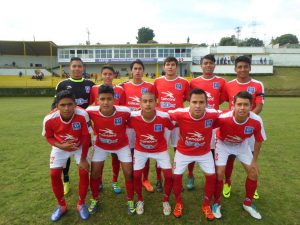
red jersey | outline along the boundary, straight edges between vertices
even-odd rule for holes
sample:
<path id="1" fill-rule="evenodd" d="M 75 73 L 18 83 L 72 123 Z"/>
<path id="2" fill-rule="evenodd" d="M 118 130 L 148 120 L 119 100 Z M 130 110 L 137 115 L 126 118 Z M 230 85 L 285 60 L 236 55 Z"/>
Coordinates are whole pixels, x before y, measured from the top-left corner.
<path id="1" fill-rule="evenodd" d="M 184 101 L 188 99 L 189 89 L 189 85 L 188 81 L 180 77 L 175 78 L 177 79 L 171 80 L 167 80 L 164 75 L 162 77 L 155 79 L 154 84 L 155 94 L 158 100 L 158 109 L 165 112 L 179 108 L 183 108 L 184 106 Z"/>
<path id="2" fill-rule="evenodd" d="M 135 84 L 131 81 L 125 83 L 123 83 L 122 86 L 125 92 L 125 97 L 126 95 L 125 102 L 125 106 L 129 107 L 132 111 L 137 110 L 140 108 L 140 98 L 143 93 L 150 92 L 154 94 L 154 87 L 151 83 L 144 81 L 140 84 Z"/>
<path id="3" fill-rule="evenodd" d="M 63 121 L 60 115 L 60 112 L 57 108 L 52 111 L 44 118 L 42 135 L 46 137 L 49 143 L 54 147 L 55 142 L 62 143 L 69 142 L 77 144 L 78 146 L 82 145 L 82 147 L 88 148 L 82 150 L 87 152 L 89 145 L 89 131 L 91 131 L 89 116 L 85 110 L 79 107 L 76 107 L 73 115 L 71 119 L 67 122 Z M 72 151 L 74 150 L 68 149 L 64 151 Z M 85 147 L 84 144 L 88 144 Z M 86 141 L 87 143 L 82 143 Z"/>
<path id="4" fill-rule="evenodd" d="M 171 130 L 175 127 L 171 121 L 168 113 L 156 110 L 156 115 L 151 122 L 145 121 L 141 114 L 141 110 L 139 111 L 135 111 L 131 112 L 131 116 L 128 125 L 135 130 L 136 136 L 135 149 L 142 152 L 153 153 L 158 152 L 162 152 L 167 150 L 167 144 L 166 140 L 164 136 L 165 128 Z"/>
<path id="5" fill-rule="evenodd" d="M 128 145 L 128 139 L 126 133 L 126 123 L 130 116 L 130 109 L 126 107 L 122 106 L 115 106 L 115 112 L 110 116 L 103 116 L 99 110 L 101 106 L 89 106 L 86 110 L 89 115 L 92 122 L 93 122 L 93 126 L 94 132 L 96 136 L 96 140 L 95 145 L 103 149 L 108 150 L 118 150 Z"/>
<path id="6" fill-rule="evenodd" d="M 222 92 L 226 81 L 225 79 L 217 76 L 213 76 L 213 77 L 209 79 L 205 79 L 204 77 L 200 76 L 196 78 L 195 78 L 190 81 L 190 89 L 199 88 L 205 91 L 207 95 L 207 107 L 209 108 L 213 108 L 218 110 L 219 108 L 221 97 Z"/>
<path id="7" fill-rule="evenodd" d="M 224 91 L 222 96 L 224 101 L 228 101 L 229 103 L 229 108 L 232 109 L 233 107 L 233 101 L 234 97 L 237 93 L 241 91 L 245 91 L 249 92 L 252 96 L 253 97 L 252 106 L 252 111 L 256 106 L 258 104 L 263 104 L 264 102 L 264 88 L 263 83 L 252 78 L 249 82 L 245 83 L 241 83 L 236 79 L 233 80 L 225 84 Z"/>
<path id="8" fill-rule="evenodd" d="M 201 118 L 197 119 L 193 118 L 190 113 L 189 108 L 182 108 L 178 109 L 169 111 L 170 116 L 172 120 L 176 121 L 179 127 L 180 131 L 180 138 L 177 144 L 177 150 L 181 153 L 185 155 L 194 156 L 204 155 L 210 151 L 210 144 L 212 136 L 212 130 L 216 119 L 218 118 L 219 114 L 215 109 L 206 109 L 204 114 Z"/>
<path id="9" fill-rule="evenodd" d="M 221 140 L 226 143 L 233 144 L 240 144 L 246 139 L 254 135 L 256 141 L 261 142 L 266 140 L 266 136 L 261 117 L 252 112 L 250 112 L 248 119 L 243 123 L 239 123 L 235 121 L 233 114 L 234 111 L 229 111 L 229 112 L 221 114 L 217 120 L 215 124 L 216 127 L 220 127 L 217 130 L 217 138 Z"/>
<path id="10" fill-rule="evenodd" d="M 125 94 L 124 90 L 121 86 L 115 85 L 114 87 L 113 85 L 114 95 L 114 105 L 125 105 Z M 90 95 L 89 101 L 89 105 L 99 105 L 98 97 L 98 93 L 99 87 L 102 85 L 94 85 L 91 90 Z"/>

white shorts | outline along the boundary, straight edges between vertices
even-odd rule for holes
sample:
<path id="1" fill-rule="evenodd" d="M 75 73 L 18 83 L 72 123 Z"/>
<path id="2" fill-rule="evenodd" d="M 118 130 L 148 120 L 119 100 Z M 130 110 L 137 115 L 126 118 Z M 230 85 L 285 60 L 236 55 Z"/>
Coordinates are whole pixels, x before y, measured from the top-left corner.
<path id="1" fill-rule="evenodd" d="M 136 139 L 136 134 L 133 128 L 126 128 L 126 133 L 128 137 L 129 147 L 130 149 L 134 148 Z"/>
<path id="2" fill-rule="evenodd" d="M 234 145 L 235 144 L 226 143 L 226 144 L 222 141 L 218 139 L 217 138 L 215 153 L 215 158 L 216 166 L 226 166 L 228 157 L 230 155 L 234 155 L 243 163 L 247 165 L 250 165 L 252 161 L 253 156 L 250 149 L 248 142 L 249 141 L 244 141 L 240 144 Z"/>
<path id="3" fill-rule="evenodd" d="M 120 161 L 125 163 L 130 162 L 132 162 L 132 157 L 131 152 L 128 145 L 120 149 L 112 151 L 113 150 L 105 150 L 95 145 L 94 146 L 94 152 L 92 158 L 92 162 L 98 162 L 105 161 L 107 157 L 110 153 L 115 153 Z"/>
<path id="4" fill-rule="evenodd" d="M 72 156 L 74 156 L 77 166 L 80 162 L 82 150 L 81 147 L 81 145 L 78 150 L 70 152 L 62 150 L 56 147 L 52 147 L 51 153 L 50 156 L 50 168 L 65 168 L 66 166 L 67 160 Z"/>
<path id="5" fill-rule="evenodd" d="M 252 152 L 254 152 L 254 149 L 255 139 L 253 134 L 251 137 L 247 139 L 248 141 L 249 146 Z"/>
<path id="6" fill-rule="evenodd" d="M 179 128 L 177 127 L 172 130 L 171 131 L 167 129 L 165 129 L 165 137 L 168 144 L 170 141 L 170 146 L 175 147 L 177 147 L 177 143 L 179 139 Z"/>
<path id="7" fill-rule="evenodd" d="M 174 174 L 182 174 L 186 171 L 185 170 L 189 163 L 195 162 L 198 163 L 199 166 L 201 170 L 205 173 L 210 174 L 214 174 L 215 172 L 215 165 L 213 157 L 212 152 L 210 151 L 206 154 L 198 156 L 191 156 L 182 154 L 177 150 L 175 154 L 174 161 L 173 170 L 174 168 Z"/>
<path id="8" fill-rule="evenodd" d="M 213 129 L 212 134 L 212 136 L 210 146 L 211 149 L 215 149 L 216 141 L 216 129 Z"/>
<path id="9" fill-rule="evenodd" d="M 133 164 L 134 170 L 139 170 L 144 168 L 146 162 L 149 158 L 154 159 L 156 160 L 159 168 L 166 169 L 171 169 L 172 167 L 170 161 L 170 157 L 168 151 L 161 152 L 155 153 L 147 153 L 139 151 L 135 149 L 134 152 L 134 162 Z"/>

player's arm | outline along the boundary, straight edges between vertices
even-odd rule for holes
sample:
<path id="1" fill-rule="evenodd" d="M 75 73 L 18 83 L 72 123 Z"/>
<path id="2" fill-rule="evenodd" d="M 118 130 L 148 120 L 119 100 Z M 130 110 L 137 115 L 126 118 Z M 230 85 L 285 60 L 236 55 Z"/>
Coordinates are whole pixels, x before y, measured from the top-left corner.
<path id="1" fill-rule="evenodd" d="M 253 162 L 255 162 L 256 164 L 258 157 L 259 153 L 261 148 L 262 142 L 256 141 L 255 142 L 254 147 L 253 158 Z"/>
<path id="2" fill-rule="evenodd" d="M 251 111 L 254 112 L 255 114 L 259 114 L 262 110 L 263 106 L 263 103 L 258 103 L 254 109 Z"/>

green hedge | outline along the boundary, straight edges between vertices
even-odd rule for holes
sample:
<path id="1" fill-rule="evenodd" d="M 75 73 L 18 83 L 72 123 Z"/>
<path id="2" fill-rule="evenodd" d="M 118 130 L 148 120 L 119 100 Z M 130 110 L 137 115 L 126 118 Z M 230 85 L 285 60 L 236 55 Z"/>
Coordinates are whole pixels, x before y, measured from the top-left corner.
<path id="1" fill-rule="evenodd" d="M 5 96 L 42 96 L 40 97 L 49 96 L 54 96 L 55 92 L 55 89 L 53 88 L 0 88 L 0 96 L 4 97 Z"/>

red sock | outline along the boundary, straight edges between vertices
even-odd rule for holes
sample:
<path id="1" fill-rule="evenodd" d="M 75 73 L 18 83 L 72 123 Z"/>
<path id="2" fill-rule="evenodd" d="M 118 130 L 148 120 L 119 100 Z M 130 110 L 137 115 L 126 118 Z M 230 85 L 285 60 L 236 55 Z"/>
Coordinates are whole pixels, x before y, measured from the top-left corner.
<path id="1" fill-rule="evenodd" d="M 161 172 L 163 170 L 159 167 L 158 166 L 157 161 L 156 163 L 156 169 L 157 181 L 161 181 L 162 179 Z"/>
<path id="2" fill-rule="evenodd" d="M 117 182 L 118 180 L 119 173 L 120 169 L 120 162 L 116 154 L 112 154 L 112 169 L 113 173 L 112 182 Z"/>
<path id="3" fill-rule="evenodd" d="M 257 187 L 257 180 L 252 180 L 247 177 L 245 184 L 246 193 L 246 197 L 244 203 L 245 205 L 250 206 L 252 205 L 252 202 L 255 191 Z"/>
<path id="4" fill-rule="evenodd" d="M 172 190 L 173 186 L 172 169 L 163 169 L 164 179 L 164 195 L 163 202 L 165 202 L 169 201 L 170 194 Z"/>
<path id="5" fill-rule="evenodd" d="M 182 173 L 181 175 L 175 174 L 173 176 L 173 189 L 176 201 L 176 203 L 183 203 L 182 200 L 182 195 L 181 197 L 182 189 Z"/>
<path id="6" fill-rule="evenodd" d="M 61 178 L 62 170 L 63 169 L 51 169 L 50 172 L 51 181 L 52 185 L 52 189 L 55 196 L 59 205 L 62 206 L 66 206 L 66 203 L 64 197 L 63 183 Z"/>
<path id="7" fill-rule="evenodd" d="M 189 163 L 188 166 L 188 175 L 189 177 L 193 177 L 194 176 L 193 173 L 194 168 L 195 164 L 195 162 L 191 162 L 193 163 Z"/>
<path id="8" fill-rule="evenodd" d="M 139 170 L 134 170 L 134 189 L 138 196 L 138 201 L 143 201 L 142 190 L 142 177 L 143 169 Z"/>
<path id="9" fill-rule="evenodd" d="M 203 205 L 208 206 L 209 206 L 213 195 L 215 191 L 216 181 L 216 175 L 214 174 L 212 175 L 208 175 L 210 176 L 206 175 L 205 177 L 206 181 L 205 182 L 205 192 Z"/>
<path id="10" fill-rule="evenodd" d="M 92 194 L 93 199 L 98 200 L 99 198 L 99 187 L 101 183 L 102 179 L 102 176 L 101 176 L 96 179 L 92 178 L 92 175 L 90 178 L 90 186 Z"/>
<path id="11" fill-rule="evenodd" d="M 232 156 L 232 155 L 228 157 L 227 163 L 225 169 L 225 183 L 227 183 L 230 187 L 231 185 L 231 177 L 233 169 L 235 158 L 235 156 Z"/>
<path id="12" fill-rule="evenodd" d="M 134 196 L 134 187 L 133 180 L 125 180 L 126 189 L 127 193 L 127 199 L 128 201 L 132 201 Z"/>
<path id="13" fill-rule="evenodd" d="M 78 173 L 79 171 L 79 185 L 78 189 L 79 195 L 78 205 L 81 205 L 85 203 L 85 199 L 88 191 L 89 183 L 89 172 L 86 170 L 79 168 Z"/>
<path id="14" fill-rule="evenodd" d="M 217 180 L 216 183 L 214 195 L 214 203 L 218 203 L 220 206 L 220 201 L 221 195 L 223 188 L 223 180 Z"/>
<path id="15" fill-rule="evenodd" d="M 146 163 L 143 170 L 143 181 L 148 180 L 148 178 L 150 167 L 150 160 L 149 158 L 146 162 Z"/>

